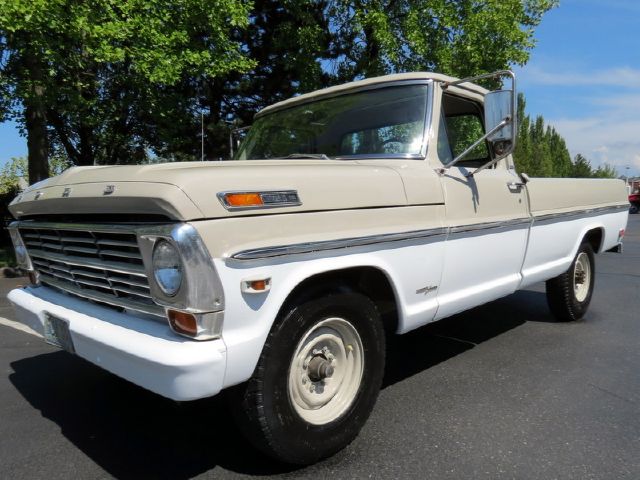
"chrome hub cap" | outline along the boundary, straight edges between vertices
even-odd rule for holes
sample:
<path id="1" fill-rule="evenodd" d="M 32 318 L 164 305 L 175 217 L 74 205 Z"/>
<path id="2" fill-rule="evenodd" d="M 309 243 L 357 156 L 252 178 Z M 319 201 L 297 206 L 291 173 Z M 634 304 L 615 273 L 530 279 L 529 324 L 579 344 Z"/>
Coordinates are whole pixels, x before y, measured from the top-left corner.
<path id="1" fill-rule="evenodd" d="M 360 386 L 364 369 L 364 351 L 360 337 L 355 327 L 345 319 L 334 317 L 319 322 L 307 331 L 297 346 L 291 361 L 288 377 L 288 392 L 291 403 L 302 419 L 312 424 L 319 425 L 329 423 L 338 418 L 350 407 L 356 396 Z"/>
<path id="2" fill-rule="evenodd" d="M 583 302 L 586 298 L 590 289 L 591 279 L 591 265 L 589 259 L 589 257 L 586 253 L 582 252 L 577 256 L 574 272 L 574 277 L 573 281 L 575 298 L 579 302 Z"/>

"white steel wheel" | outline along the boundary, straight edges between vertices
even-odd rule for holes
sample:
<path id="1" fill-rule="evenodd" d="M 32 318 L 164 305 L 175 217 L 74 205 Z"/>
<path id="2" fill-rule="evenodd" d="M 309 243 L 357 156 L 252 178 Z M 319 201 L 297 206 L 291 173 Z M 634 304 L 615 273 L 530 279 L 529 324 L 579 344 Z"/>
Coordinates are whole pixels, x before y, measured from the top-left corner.
<path id="1" fill-rule="evenodd" d="M 574 321 L 583 317 L 588 309 L 594 288 L 596 267 L 593 249 L 590 243 L 585 241 L 580 245 L 572 263 L 568 270 L 546 282 L 546 288 L 547 300 L 551 311 L 558 321 Z"/>
<path id="2" fill-rule="evenodd" d="M 290 364 L 288 379 L 288 395 L 294 410 L 306 422 L 316 425 L 327 424 L 339 418 L 353 403 L 360 388 L 364 369 L 364 352 L 362 342 L 357 330 L 350 322 L 342 318 L 332 317 L 321 321 L 312 326 L 303 336 L 296 348 Z"/>
<path id="3" fill-rule="evenodd" d="M 369 297 L 353 291 L 338 291 L 292 301 L 283 310 L 271 329 L 252 378 L 232 391 L 232 407 L 247 438 L 260 450 L 281 461 L 300 465 L 313 463 L 342 449 L 355 438 L 372 411 L 381 385 L 385 369 L 385 333 L 377 306 Z"/>
<path id="4" fill-rule="evenodd" d="M 590 291 L 591 277 L 591 263 L 588 254 L 585 252 L 580 252 L 576 259 L 575 264 L 573 280 L 574 291 L 575 297 L 578 302 L 583 302 L 587 297 Z"/>

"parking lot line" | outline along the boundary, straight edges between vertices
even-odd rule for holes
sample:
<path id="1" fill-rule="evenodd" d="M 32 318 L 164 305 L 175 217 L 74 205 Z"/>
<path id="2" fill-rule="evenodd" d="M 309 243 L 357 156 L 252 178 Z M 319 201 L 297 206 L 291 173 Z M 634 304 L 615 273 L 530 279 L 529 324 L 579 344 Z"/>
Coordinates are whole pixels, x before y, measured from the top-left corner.
<path id="1" fill-rule="evenodd" d="M 0 325 L 8 326 L 8 327 L 27 333 L 40 337 L 42 336 L 32 329 L 21 323 L 7 319 L 7 318 L 0 317 Z"/>

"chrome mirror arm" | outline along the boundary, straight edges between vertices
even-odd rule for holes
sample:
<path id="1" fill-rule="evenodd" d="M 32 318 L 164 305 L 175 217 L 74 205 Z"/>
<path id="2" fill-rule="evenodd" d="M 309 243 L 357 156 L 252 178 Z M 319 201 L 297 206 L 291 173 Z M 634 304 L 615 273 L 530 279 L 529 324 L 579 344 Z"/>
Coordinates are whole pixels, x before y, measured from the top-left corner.
<path id="1" fill-rule="evenodd" d="M 501 122 L 488 132 L 481 137 L 462 152 L 453 160 L 439 171 L 441 174 L 445 173 L 448 169 L 454 166 L 470 153 L 470 152 L 482 142 L 486 140 L 487 138 L 506 126 L 511 120 L 509 117 L 507 117 L 501 121 Z"/>
<path id="2" fill-rule="evenodd" d="M 497 157 L 478 168 L 474 171 L 466 173 L 466 177 L 471 177 L 475 175 L 477 173 L 481 171 L 494 165 L 504 158 L 505 158 L 506 154 L 505 156 L 501 156 Z"/>

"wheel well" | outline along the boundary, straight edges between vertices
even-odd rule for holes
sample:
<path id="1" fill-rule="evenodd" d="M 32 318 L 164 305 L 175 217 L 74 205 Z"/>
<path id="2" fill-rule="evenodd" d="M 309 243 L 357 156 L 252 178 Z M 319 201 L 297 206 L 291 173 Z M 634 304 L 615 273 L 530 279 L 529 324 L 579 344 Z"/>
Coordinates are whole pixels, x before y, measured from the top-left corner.
<path id="1" fill-rule="evenodd" d="M 602 244 L 603 236 L 603 232 L 601 228 L 596 228 L 587 232 L 583 240 L 587 242 L 591 245 L 594 252 L 599 253 Z"/>
<path id="2" fill-rule="evenodd" d="M 381 316 L 386 331 L 393 333 L 397 332 L 398 322 L 398 310 L 397 302 L 392 285 L 386 274 L 377 268 L 373 267 L 354 267 L 345 269 L 335 270 L 314 275 L 304 280 L 290 293 L 280 309 L 280 313 L 287 310 L 294 305 L 331 293 L 357 292 L 367 296 L 375 303 Z"/>

